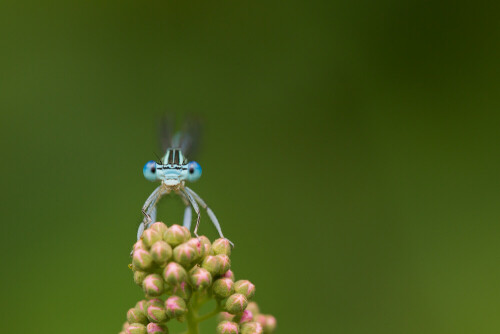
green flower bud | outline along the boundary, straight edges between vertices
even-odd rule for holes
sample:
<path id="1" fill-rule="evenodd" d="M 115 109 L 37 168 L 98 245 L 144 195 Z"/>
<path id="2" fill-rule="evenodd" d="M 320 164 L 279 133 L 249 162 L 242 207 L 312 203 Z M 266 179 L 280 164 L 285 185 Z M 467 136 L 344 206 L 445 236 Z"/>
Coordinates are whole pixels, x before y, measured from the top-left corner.
<path id="1" fill-rule="evenodd" d="M 249 302 L 247 307 L 246 309 L 250 311 L 251 311 L 254 316 L 254 317 L 258 315 L 260 313 L 259 308 L 256 302 Z"/>
<path id="2" fill-rule="evenodd" d="M 222 276 L 222 277 L 227 278 L 228 278 L 234 281 L 235 278 L 234 273 L 230 270 L 226 271 Z"/>
<path id="3" fill-rule="evenodd" d="M 190 273 L 190 282 L 194 289 L 197 290 L 202 290 L 210 286 L 212 282 L 212 277 L 211 275 L 206 269 L 198 267 L 195 267 Z"/>
<path id="4" fill-rule="evenodd" d="M 186 282 L 182 282 L 179 284 L 174 286 L 171 293 L 172 295 L 180 297 L 184 299 L 184 300 L 188 300 L 191 296 L 192 292 L 192 289 L 190 285 Z"/>
<path id="5" fill-rule="evenodd" d="M 253 316 L 252 312 L 247 309 L 246 310 L 245 309 L 240 317 L 239 322 L 241 324 L 252 321 L 254 320 L 254 316 Z"/>
<path id="6" fill-rule="evenodd" d="M 245 295 L 246 298 L 249 299 L 253 298 L 253 297 L 255 293 L 255 286 L 250 281 L 246 280 L 240 280 L 236 282 L 235 281 L 234 288 L 235 292 L 238 293 Z"/>
<path id="7" fill-rule="evenodd" d="M 131 323 L 126 330 L 126 333 L 129 334 L 146 334 L 146 327 L 144 324 L 136 323 Z"/>
<path id="8" fill-rule="evenodd" d="M 147 301 L 145 305 L 146 309 L 146 314 L 147 312 L 147 308 L 151 305 L 163 305 L 163 303 L 162 299 L 158 298 L 152 298 Z"/>
<path id="9" fill-rule="evenodd" d="M 142 249 L 147 250 L 146 247 L 143 242 L 142 239 L 140 239 L 134 244 L 133 249 L 135 252 L 138 249 Z"/>
<path id="10" fill-rule="evenodd" d="M 184 243 L 174 248 L 173 253 L 173 257 L 175 261 L 185 267 L 189 268 L 191 264 L 194 260 L 196 255 L 195 249 L 193 249 L 188 243 Z"/>
<path id="11" fill-rule="evenodd" d="M 216 258 L 218 258 L 221 264 L 221 269 L 219 273 L 221 275 L 227 272 L 230 268 L 231 263 L 229 258 L 230 257 L 224 254 L 219 254 L 221 255 L 216 255 Z"/>
<path id="12" fill-rule="evenodd" d="M 248 322 L 241 325 L 241 334 L 262 334 L 263 332 L 263 328 L 260 323 L 256 322 Z"/>
<path id="13" fill-rule="evenodd" d="M 216 297 L 221 299 L 229 297 L 230 295 L 234 293 L 234 282 L 228 278 L 222 278 L 215 280 L 212 286 L 212 290 L 214 294 Z"/>
<path id="14" fill-rule="evenodd" d="M 142 312 L 142 313 L 146 314 L 147 310 L 147 305 L 148 301 L 146 300 L 142 300 L 138 302 L 137 302 L 135 306 L 135 308 L 136 308 Z"/>
<path id="15" fill-rule="evenodd" d="M 217 327 L 217 333 L 220 334 L 238 334 L 239 332 L 238 328 L 238 324 L 233 322 L 227 321 L 223 321 L 219 323 Z"/>
<path id="16" fill-rule="evenodd" d="M 187 272 L 182 266 L 175 262 L 170 262 L 165 268 L 163 272 L 163 277 L 166 282 L 173 286 L 177 285 L 187 280 Z"/>
<path id="17" fill-rule="evenodd" d="M 187 309 L 185 301 L 181 298 L 177 296 L 170 296 L 165 302 L 165 306 L 166 314 L 171 318 L 178 318 L 184 315 L 187 311 Z"/>
<path id="18" fill-rule="evenodd" d="M 248 302 L 245 296 L 242 294 L 235 293 L 228 298 L 225 304 L 225 307 L 226 311 L 232 314 L 240 314 L 244 311 L 247 306 Z"/>
<path id="19" fill-rule="evenodd" d="M 162 239 L 162 235 L 158 232 L 156 230 L 150 229 L 148 229 L 144 231 L 142 237 L 141 237 L 145 246 L 148 248 L 149 248 L 156 242 Z"/>
<path id="20" fill-rule="evenodd" d="M 134 267 L 140 270 L 145 271 L 149 269 L 151 267 L 152 263 L 152 258 L 148 251 L 147 251 L 143 249 L 136 249 L 138 250 L 134 251 L 133 256 L 132 263 Z"/>
<path id="21" fill-rule="evenodd" d="M 216 255 L 223 254 L 229 256 L 230 256 L 231 252 L 231 246 L 228 240 L 224 238 L 220 238 L 220 239 L 215 240 L 212 245 L 211 250 L 212 254 Z"/>
<path id="22" fill-rule="evenodd" d="M 164 325 L 159 324 L 152 322 L 147 325 L 147 333 L 150 334 L 168 334 L 168 328 Z"/>
<path id="23" fill-rule="evenodd" d="M 277 324 L 275 317 L 271 315 L 260 315 L 258 321 L 262 326 L 264 331 L 264 333 L 269 334 L 275 331 Z"/>
<path id="24" fill-rule="evenodd" d="M 156 264 L 161 264 L 165 263 L 171 258 L 172 254 L 172 249 L 170 245 L 166 242 L 162 240 L 155 242 L 151 247 L 150 253 L 154 262 L 158 263 Z"/>
<path id="25" fill-rule="evenodd" d="M 142 283 L 145 278 L 148 274 L 149 273 L 145 272 L 137 270 L 137 271 L 134 272 L 134 282 L 138 285 L 142 286 Z"/>
<path id="26" fill-rule="evenodd" d="M 163 293 L 164 289 L 164 283 L 160 275 L 156 274 L 149 274 L 143 281 L 143 285 L 142 283 L 144 293 L 149 296 L 159 296 Z"/>
<path id="27" fill-rule="evenodd" d="M 173 247 L 175 247 L 185 242 L 190 239 L 190 234 L 188 230 L 187 229 L 175 224 L 170 227 L 163 235 L 163 239 Z"/>
<path id="28" fill-rule="evenodd" d="M 122 327 L 122 331 L 125 332 L 126 332 L 127 328 L 131 325 L 127 322 L 125 322 Z"/>
<path id="29" fill-rule="evenodd" d="M 155 223 L 151 225 L 149 229 L 151 229 L 156 231 L 161 235 L 159 236 L 163 236 L 166 231 L 167 231 L 168 227 L 162 222 L 155 222 Z"/>
<path id="30" fill-rule="evenodd" d="M 223 311 L 218 314 L 219 321 L 232 321 L 235 316 L 227 312 L 225 312 Z"/>
<path id="31" fill-rule="evenodd" d="M 187 244 L 192 248 L 194 249 L 195 253 L 194 261 L 197 262 L 198 262 L 204 258 L 206 254 L 205 255 L 206 248 L 205 248 L 203 243 L 197 238 L 192 238 L 185 244 Z"/>
<path id="32" fill-rule="evenodd" d="M 150 322 L 154 322 L 159 323 L 166 321 L 168 319 L 166 314 L 165 309 L 162 303 L 155 302 L 153 303 L 149 303 L 147 310 L 147 318 L 148 318 Z"/>
<path id="33" fill-rule="evenodd" d="M 205 236 L 200 236 L 199 239 L 201 242 L 204 248 L 204 253 L 202 257 L 202 259 L 210 254 L 211 250 L 211 243 L 209 239 Z"/>
<path id="34" fill-rule="evenodd" d="M 204 259 L 202 264 L 202 268 L 206 269 L 212 276 L 216 276 L 220 273 L 222 268 L 222 264 L 221 259 L 215 256 L 209 255 Z"/>
<path id="35" fill-rule="evenodd" d="M 140 323 L 147 324 L 148 322 L 146 315 L 144 312 L 137 308 L 131 308 L 127 313 L 127 319 L 128 323 Z"/>

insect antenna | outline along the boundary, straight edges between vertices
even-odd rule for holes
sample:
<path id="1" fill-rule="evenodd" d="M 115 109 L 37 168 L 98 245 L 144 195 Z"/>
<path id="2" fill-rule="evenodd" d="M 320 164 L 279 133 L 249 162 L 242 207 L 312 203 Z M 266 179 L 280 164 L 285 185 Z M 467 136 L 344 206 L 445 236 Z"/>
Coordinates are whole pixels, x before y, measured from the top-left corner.
<path id="1" fill-rule="evenodd" d="M 153 152 L 157 159 L 159 160 L 156 162 L 162 165 L 163 165 L 163 161 L 161 157 L 159 157 L 159 155 L 155 152 Z"/>

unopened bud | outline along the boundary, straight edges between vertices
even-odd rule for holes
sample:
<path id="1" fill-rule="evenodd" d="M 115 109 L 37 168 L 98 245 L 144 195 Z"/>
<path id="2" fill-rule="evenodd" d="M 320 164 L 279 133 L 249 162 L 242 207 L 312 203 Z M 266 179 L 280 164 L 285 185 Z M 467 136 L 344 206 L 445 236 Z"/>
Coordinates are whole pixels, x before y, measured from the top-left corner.
<path id="1" fill-rule="evenodd" d="M 165 309 L 162 303 L 158 303 L 154 302 L 156 303 L 150 303 L 147 309 L 147 318 L 152 322 L 159 323 L 163 322 L 167 320 L 167 316 L 165 312 Z"/>
<path id="2" fill-rule="evenodd" d="M 228 240 L 224 238 L 220 238 L 220 239 L 215 240 L 212 245 L 211 250 L 212 254 L 216 255 L 223 254 L 230 256 L 231 252 L 231 246 Z"/>
<path id="3" fill-rule="evenodd" d="M 214 294 L 216 297 L 221 299 L 229 297 L 230 295 L 234 293 L 234 282 L 228 278 L 222 278 L 215 280 L 212 286 L 212 290 Z"/>
<path id="4" fill-rule="evenodd" d="M 163 277 L 167 283 L 168 283 L 173 286 L 177 285 L 187 280 L 187 272 L 182 266 L 175 262 L 170 262 L 164 269 L 163 273 Z"/>
<path id="5" fill-rule="evenodd" d="M 142 300 L 138 302 L 137 302 L 135 306 L 135 308 L 136 308 L 142 312 L 142 313 L 146 314 L 147 310 L 147 305 L 148 301 L 146 300 Z"/>
<path id="6" fill-rule="evenodd" d="M 216 276 L 217 275 L 221 272 L 222 266 L 221 260 L 219 258 L 215 256 L 209 255 L 204 259 L 202 264 L 202 268 L 206 269 L 212 276 Z"/>
<path id="7" fill-rule="evenodd" d="M 201 242 L 204 248 L 204 253 L 203 258 L 209 255 L 211 251 L 211 243 L 209 239 L 205 236 L 200 236 L 199 239 Z"/>
<path id="8" fill-rule="evenodd" d="M 172 288 L 172 293 L 170 294 L 183 298 L 184 300 L 188 300 L 191 296 L 192 292 L 192 289 L 190 285 L 186 282 L 181 282 L 180 284 L 176 285 Z"/>
<path id="9" fill-rule="evenodd" d="M 217 333 L 220 334 L 237 334 L 239 333 L 238 328 L 238 324 L 228 321 L 223 321 L 219 323 L 217 327 Z"/>
<path id="10" fill-rule="evenodd" d="M 264 333 L 269 334 L 275 331 L 275 330 L 277 326 L 277 322 L 275 317 L 271 315 L 265 315 L 264 318 L 264 324 L 263 324 L 259 321 L 261 324 L 264 330 Z"/>
<path id="11" fill-rule="evenodd" d="M 156 242 L 162 239 L 162 235 L 158 232 L 156 230 L 150 229 L 148 229 L 143 232 L 142 237 L 143 242 L 146 247 L 149 248 Z"/>
<path id="12" fill-rule="evenodd" d="M 249 299 L 253 298 L 253 297 L 255 293 L 255 285 L 250 282 L 251 281 L 245 280 L 240 280 L 236 282 L 235 281 L 234 288 L 235 292 L 238 293 L 245 295 L 246 298 Z"/>
<path id="13" fill-rule="evenodd" d="M 142 239 L 140 239 L 134 244 L 133 249 L 135 252 L 138 249 L 142 249 L 146 250 L 146 247 L 143 242 Z"/>
<path id="14" fill-rule="evenodd" d="M 194 289 L 197 290 L 201 290 L 206 288 L 210 286 L 212 282 L 212 277 L 211 275 L 206 269 L 198 267 L 195 267 L 190 273 L 190 282 Z"/>
<path id="15" fill-rule="evenodd" d="M 149 296 L 159 296 L 163 293 L 164 289 L 164 283 L 160 275 L 156 274 L 150 274 L 143 280 L 143 284 L 142 284 L 145 294 Z"/>
<path id="16" fill-rule="evenodd" d="M 242 294 L 235 293 L 228 298 L 225 304 L 225 307 L 226 311 L 232 314 L 240 314 L 244 311 L 247 306 L 248 302 L 245 296 Z"/>
<path id="17" fill-rule="evenodd" d="M 162 237 L 168 228 L 163 222 L 155 222 L 155 223 L 151 225 L 149 229 L 151 229 L 157 231 Z"/>
<path id="18" fill-rule="evenodd" d="M 132 323 L 127 327 L 126 332 L 128 334 L 147 334 L 146 327 L 144 324 L 136 323 Z"/>
<path id="19" fill-rule="evenodd" d="M 163 264 L 165 263 L 171 258 L 172 254 L 172 249 L 170 245 L 166 242 L 162 240 L 156 242 L 151 246 L 150 253 L 154 262 L 158 264 Z"/>
<path id="20" fill-rule="evenodd" d="M 260 312 L 259 308 L 256 302 L 249 302 L 246 309 L 247 310 L 251 311 L 254 317 L 256 317 Z"/>
<path id="21" fill-rule="evenodd" d="M 227 312 L 223 312 L 225 311 L 221 312 L 220 312 L 218 316 L 220 322 L 221 321 L 232 321 L 235 316 Z"/>
<path id="22" fill-rule="evenodd" d="M 228 278 L 234 281 L 235 279 L 234 273 L 230 270 L 226 271 L 222 276 L 222 277 L 227 278 Z"/>
<path id="23" fill-rule="evenodd" d="M 148 322 L 146 315 L 144 312 L 137 308 L 131 308 L 127 313 L 127 319 L 128 323 L 138 323 L 147 324 Z"/>
<path id="24" fill-rule="evenodd" d="M 187 229 L 175 224 L 168 228 L 168 230 L 164 232 L 163 239 L 173 247 L 175 247 L 187 241 L 190 237 L 186 236 L 189 231 L 186 232 Z"/>
<path id="25" fill-rule="evenodd" d="M 150 334 L 168 334 L 168 328 L 164 325 L 162 325 L 152 322 L 147 325 L 147 333 Z"/>
<path id="26" fill-rule="evenodd" d="M 145 271 L 151 267 L 152 263 L 152 258 L 149 252 L 143 249 L 136 249 L 138 250 L 134 251 L 133 256 L 132 263 L 134 267 L 140 270 Z"/>
<path id="27" fill-rule="evenodd" d="M 174 248 L 173 253 L 173 257 L 176 262 L 187 268 L 189 268 L 191 263 L 194 261 L 196 254 L 195 249 L 193 249 L 188 243 L 184 243 Z"/>
<path id="28" fill-rule="evenodd" d="M 231 263 L 230 260 L 229 256 L 228 256 L 224 254 L 219 254 L 221 255 L 216 255 L 216 258 L 218 258 L 221 264 L 221 268 L 219 274 L 221 274 L 221 275 L 227 272 L 230 268 Z"/>
<path id="29" fill-rule="evenodd" d="M 203 243 L 197 238 L 192 238 L 185 244 L 188 244 L 195 252 L 194 262 L 198 262 L 201 260 L 205 257 L 205 252 L 206 250 Z"/>
<path id="30" fill-rule="evenodd" d="M 178 318 L 184 315 L 187 311 L 186 303 L 185 303 L 184 299 L 181 298 L 177 296 L 170 296 L 165 302 L 165 306 L 166 314 L 171 318 Z"/>
<path id="31" fill-rule="evenodd" d="M 256 322 L 246 322 L 248 323 L 244 323 L 241 327 L 241 334 L 262 334 L 263 332 L 263 328 L 260 323 Z"/>
<path id="32" fill-rule="evenodd" d="M 239 323 L 242 324 L 248 322 L 255 320 L 254 319 L 252 312 L 247 309 L 245 310 L 244 310 L 240 318 Z"/>

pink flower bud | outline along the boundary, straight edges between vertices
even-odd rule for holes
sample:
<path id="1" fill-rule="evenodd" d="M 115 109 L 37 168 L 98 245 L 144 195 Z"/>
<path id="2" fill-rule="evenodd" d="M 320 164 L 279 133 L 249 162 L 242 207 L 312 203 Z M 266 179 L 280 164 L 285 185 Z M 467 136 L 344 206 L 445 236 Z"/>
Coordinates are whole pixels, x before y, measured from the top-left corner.
<path id="1" fill-rule="evenodd" d="M 144 231 L 142 236 L 141 239 L 142 239 L 144 244 L 147 248 L 151 247 L 154 243 L 162 239 L 162 235 L 158 232 L 156 230 L 150 229 L 148 229 Z"/>
<path id="2" fill-rule="evenodd" d="M 230 256 L 231 252 L 231 246 L 228 240 L 224 238 L 221 238 L 214 241 L 211 248 L 213 254 L 216 255 L 223 254 L 229 256 Z"/>
<path id="3" fill-rule="evenodd" d="M 246 297 L 242 294 L 235 293 L 228 298 L 225 304 L 225 307 L 226 311 L 232 314 L 240 314 L 244 311 L 248 304 Z"/>
<path id="4" fill-rule="evenodd" d="M 164 283 L 160 275 L 156 274 L 149 274 L 144 280 L 142 285 L 144 291 L 146 295 L 151 296 L 159 296 L 163 293 L 164 289 Z"/>
<path id="5" fill-rule="evenodd" d="M 195 249 L 191 247 L 188 243 L 184 243 L 174 248 L 173 253 L 173 257 L 176 262 L 187 268 L 189 268 L 193 261 L 194 261 L 196 254 Z"/>
<path id="6" fill-rule="evenodd" d="M 163 272 L 163 277 L 167 283 L 168 283 L 173 286 L 177 285 L 187 280 L 187 272 L 182 266 L 175 262 L 170 262 L 165 268 Z"/>
<path id="7" fill-rule="evenodd" d="M 187 229 L 175 224 L 168 228 L 168 230 L 164 233 L 163 238 L 163 239 L 173 247 L 175 247 L 185 242 L 190 239 L 190 234 L 188 230 Z"/>
<path id="8" fill-rule="evenodd" d="M 263 328 L 260 323 L 256 322 L 246 322 L 248 323 L 244 323 L 241 327 L 241 334 L 262 334 L 263 332 Z"/>
<path id="9" fill-rule="evenodd" d="M 133 323 L 129 325 L 125 332 L 128 334 L 146 334 L 146 326 L 143 324 L 137 323 Z"/>
<path id="10" fill-rule="evenodd" d="M 238 328 L 238 324 L 228 321 L 223 321 L 217 325 L 217 333 L 220 334 L 238 334 L 239 332 Z"/>
<path id="11" fill-rule="evenodd" d="M 234 289 L 236 293 L 240 293 L 244 295 L 248 299 L 254 298 L 253 297 L 255 293 L 255 286 L 250 281 L 246 280 L 240 280 L 236 282 L 235 281 Z"/>
<path id="12" fill-rule="evenodd" d="M 168 334 L 168 330 L 166 327 L 166 326 L 152 322 L 148 324 L 146 328 L 147 328 L 147 333 L 150 334 Z"/>
<path id="13" fill-rule="evenodd" d="M 184 315 L 187 311 L 187 309 L 185 301 L 181 298 L 177 296 L 170 296 L 165 302 L 165 308 L 167 315 L 171 318 L 178 318 Z"/>
<path id="14" fill-rule="evenodd" d="M 212 286 L 212 290 L 214 294 L 216 297 L 221 299 L 229 297 L 230 295 L 234 293 L 234 283 L 231 279 L 227 278 L 221 278 L 214 281 L 214 282 Z"/>
<path id="15" fill-rule="evenodd" d="M 230 268 L 231 263 L 230 260 L 229 256 L 228 256 L 224 254 L 219 254 L 221 255 L 216 255 L 216 258 L 218 258 L 221 264 L 221 268 L 219 274 L 225 274 Z"/>
<path id="16" fill-rule="evenodd" d="M 247 309 L 246 309 L 241 316 L 239 323 L 242 324 L 248 322 L 253 321 L 254 318 L 252 312 Z"/>
<path id="17" fill-rule="evenodd" d="M 164 264 L 171 258 L 172 254 L 172 249 L 170 245 L 164 241 L 162 240 L 161 240 L 156 242 L 151 246 L 150 253 L 154 262 L 158 264 Z"/>
<path id="18" fill-rule="evenodd" d="M 137 249 L 137 250 L 133 252 L 133 257 L 132 261 L 133 267 L 134 267 L 140 270 L 145 271 L 149 269 L 151 267 L 152 263 L 152 258 L 149 252 L 143 249 Z"/>
<path id="19" fill-rule="evenodd" d="M 221 271 L 222 267 L 222 263 L 220 259 L 219 258 L 215 256 L 209 255 L 204 259 L 202 264 L 202 268 L 206 269 L 213 276 L 214 276 L 218 275 Z"/>
<path id="20" fill-rule="evenodd" d="M 200 290 L 205 289 L 211 285 L 212 281 L 212 277 L 209 272 L 205 269 L 203 268 L 195 267 L 190 273 L 190 282 L 192 286 L 195 290 Z"/>

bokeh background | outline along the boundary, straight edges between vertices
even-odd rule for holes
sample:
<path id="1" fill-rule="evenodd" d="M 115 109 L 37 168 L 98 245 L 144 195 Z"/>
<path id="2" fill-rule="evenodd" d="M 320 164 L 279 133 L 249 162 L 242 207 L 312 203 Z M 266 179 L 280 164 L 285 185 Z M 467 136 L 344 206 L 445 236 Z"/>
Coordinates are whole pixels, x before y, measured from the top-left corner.
<path id="1" fill-rule="evenodd" d="M 276 315 L 280 333 L 498 333 L 500 329 L 500 275 L 499 40 L 499 2 L 435 1 L 127 1 L 5 1 L 0 2 L 0 67 L 1 205 L 3 220 L 0 236 L 1 264 L 1 332 L 46 333 L 118 333 L 128 310 L 142 295 L 127 267 L 144 201 L 156 185 L 144 180 L 141 167 L 159 151 L 156 121 L 165 112 L 200 114 L 206 123 L 201 152 L 197 159 L 203 167 L 203 178 L 192 186 L 214 209 L 227 236 L 237 244 L 232 257 L 236 276 L 254 281 L 262 311 Z M 158 216 L 168 223 L 182 222 L 183 205 L 173 196 L 162 202 Z M 217 236 L 205 215 L 201 231 L 211 237 Z M 214 321 L 203 327 L 203 333 L 214 333 Z"/>

